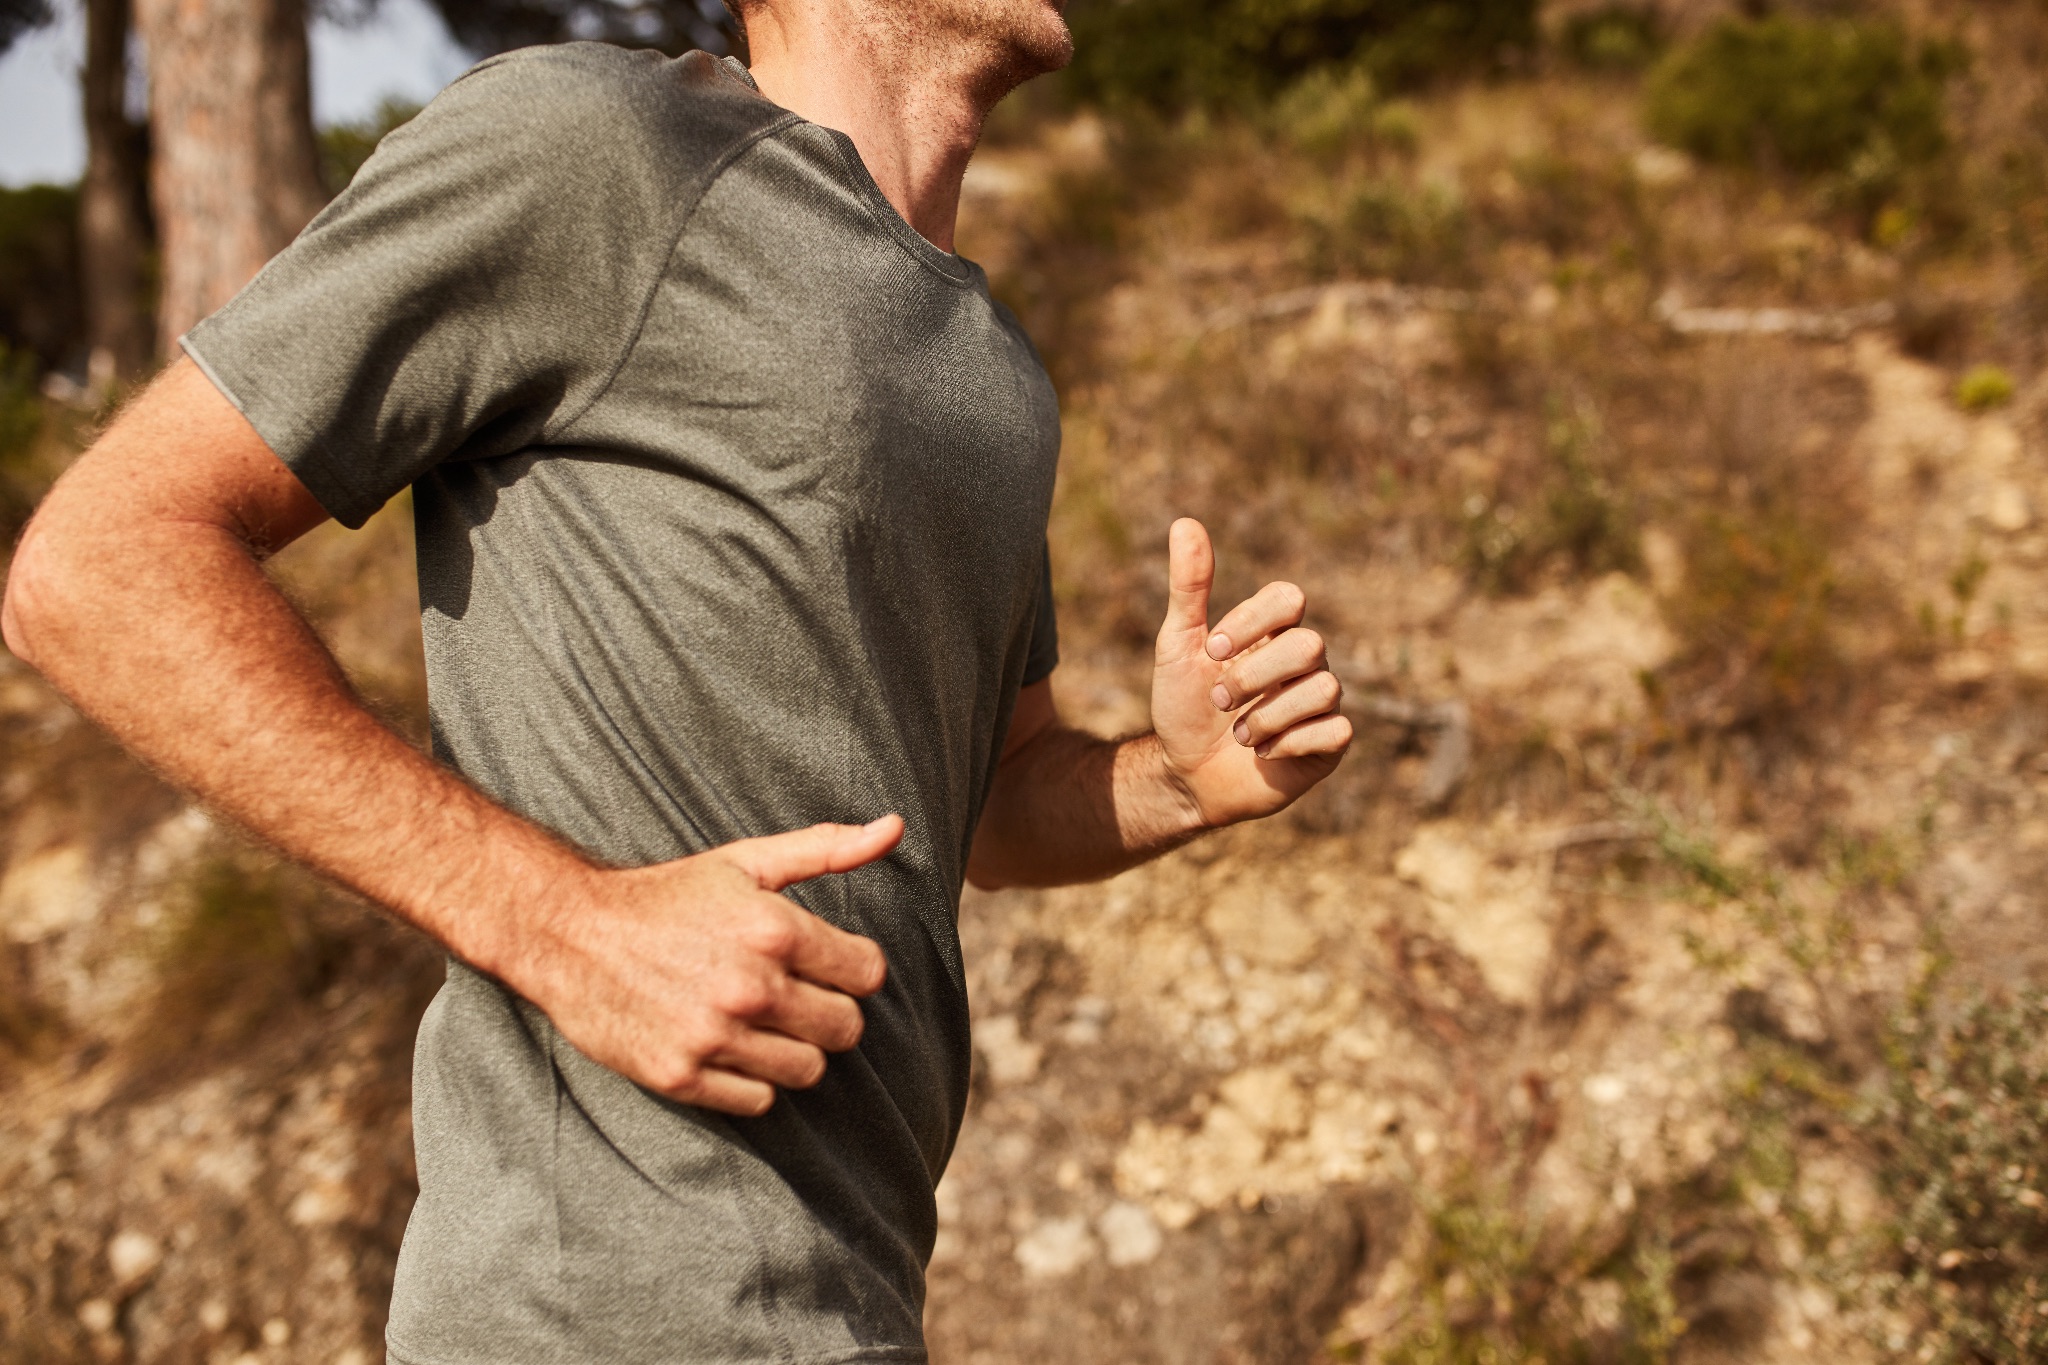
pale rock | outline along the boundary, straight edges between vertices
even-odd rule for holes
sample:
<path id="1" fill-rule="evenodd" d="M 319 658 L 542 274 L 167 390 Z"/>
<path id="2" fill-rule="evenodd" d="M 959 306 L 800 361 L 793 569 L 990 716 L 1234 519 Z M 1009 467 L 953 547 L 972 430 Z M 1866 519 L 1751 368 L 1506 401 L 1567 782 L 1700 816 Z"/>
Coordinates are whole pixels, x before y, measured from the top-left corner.
<path id="1" fill-rule="evenodd" d="M 1505 869 L 1455 821 L 1424 826 L 1395 858 L 1396 875 L 1421 889 L 1432 919 L 1448 941 L 1476 965 L 1489 987 L 1502 1001 L 1523 1007 L 1535 1004 L 1549 960 L 1556 912 L 1536 867 L 1511 862 Z"/>
<path id="2" fill-rule="evenodd" d="M 1053 1279 L 1067 1276 L 1094 1258 L 1098 1248 L 1085 1219 L 1078 1217 L 1043 1220 L 1018 1242 L 1014 1255 L 1027 1277 L 1033 1279 Z"/>
<path id="3" fill-rule="evenodd" d="M 1096 1230 L 1111 1266 L 1122 1267 L 1143 1264 L 1155 1259 L 1163 1247 L 1163 1233 L 1152 1212 L 1142 1205 L 1127 1201 L 1117 1201 L 1097 1219 Z"/>
<path id="4" fill-rule="evenodd" d="M 1585 1098 L 1596 1105 L 1611 1106 L 1622 1101 L 1628 1095 L 1628 1084 L 1624 1078 L 1611 1074 L 1599 1074 L 1588 1077 L 1582 1084 L 1581 1091 Z"/>
<path id="5" fill-rule="evenodd" d="M 1990 679 L 1995 671 L 1995 662 L 1990 655 L 1980 650 L 1964 649 L 1945 654 L 1935 662 L 1934 670 L 1937 681 L 1944 687 L 1957 690 L 1968 690 L 1979 686 Z"/>
<path id="6" fill-rule="evenodd" d="M 1476 595 L 1460 609 L 1450 625 L 1449 642 L 1458 665 L 1460 690 L 1470 699 L 1489 697 L 1562 733 L 1578 734 L 1636 722 L 1646 712 L 1641 676 L 1662 666 L 1675 653 L 1676 641 L 1650 592 L 1625 575 L 1614 572 L 1579 590 L 1553 586 L 1529 598 L 1506 600 Z"/>
<path id="7" fill-rule="evenodd" d="M 986 1065 L 986 1075 L 997 1084 L 1027 1083 L 1037 1075 L 1043 1056 L 1043 1046 L 1024 1039 L 1019 1019 L 1012 1015 L 1001 1015 L 979 1022 L 973 1029 L 974 1046 Z"/>
<path id="8" fill-rule="evenodd" d="M 209 1299 L 200 1307 L 198 1315 L 202 1327 L 208 1332 L 217 1333 L 225 1331 L 230 1319 L 230 1313 L 227 1304 L 217 1299 Z"/>
<path id="9" fill-rule="evenodd" d="M 1683 550 L 1676 536 L 1662 527 L 1652 526 L 1645 528 L 1640 538 L 1639 550 L 1653 589 L 1659 596 L 1672 597 L 1683 587 L 1686 573 Z"/>
<path id="10" fill-rule="evenodd" d="M 93 1298 L 82 1303 L 77 1310 L 77 1317 L 81 1324 L 93 1333 L 106 1333 L 111 1331 L 115 1323 L 116 1313 L 114 1305 L 104 1298 Z"/>
<path id="11" fill-rule="evenodd" d="M 1996 530 L 2010 534 L 2024 531 L 2032 525 L 2033 517 L 2031 506 L 2023 488 L 2008 482 L 1998 482 L 1990 488 L 1985 499 L 1983 519 Z"/>
<path id="12" fill-rule="evenodd" d="M 1684 153 L 1675 149 L 1654 145 L 1642 148 L 1633 159 L 1633 170 L 1638 181 L 1651 188 L 1666 188 L 1683 183 L 1692 177 L 1694 166 L 1692 159 Z"/>
<path id="13" fill-rule="evenodd" d="M 106 1255 L 109 1268 L 116 1282 L 125 1287 L 132 1287 L 147 1279 L 162 1263 L 164 1252 L 159 1241 L 145 1233 L 133 1229 L 120 1231 L 108 1243 Z"/>
<path id="14" fill-rule="evenodd" d="M 287 1213 L 292 1224 L 303 1227 L 325 1226 L 340 1223 L 350 1215 L 352 1202 L 345 1185 L 331 1180 L 321 1180 L 311 1184 L 295 1197 Z"/>
<path id="15" fill-rule="evenodd" d="M 265 1344 L 274 1348 L 280 1348 L 289 1344 L 292 1337 L 292 1329 L 288 1321 L 280 1317 L 273 1317 L 265 1322 L 261 1329 L 261 1337 Z"/>
<path id="16" fill-rule="evenodd" d="M 35 943 L 90 922 L 99 912 L 102 900 L 84 846 L 69 843 L 44 850 L 12 863 L 0 879 L 0 922 L 9 940 L 19 944 Z"/>
<path id="17" fill-rule="evenodd" d="M 2007 418 L 1990 416 L 1978 422 L 1970 442 L 1969 455 L 1972 462 L 1985 470 L 2002 471 L 2010 468 L 2019 461 L 2023 447 L 2019 431 Z"/>
<path id="18" fill-rule="evenodd" d="M 1222 1082 L 1220 1089 L 1224 1102 L 1237 1111 L 1251 1127 L 1270 1137 L 1300 1133 L 1307 1124 L 1307 1107 L 1302 1092 L 1291 1075 L 1281 1068 L 1261 1067 L 1238 1072 Z"/>
<path id="19" fill-rule="evenodd" d="M 1320 947 L 1319 937 L 1301 909 L 1283 889 L 1255 881 L 1239 882 L 1217 897 L 1204 914 L 1204 924 L 1224 952 L 1237 955 L 1247 962 L 1279 969 L 1296 968 L 1312 959 Z"/>

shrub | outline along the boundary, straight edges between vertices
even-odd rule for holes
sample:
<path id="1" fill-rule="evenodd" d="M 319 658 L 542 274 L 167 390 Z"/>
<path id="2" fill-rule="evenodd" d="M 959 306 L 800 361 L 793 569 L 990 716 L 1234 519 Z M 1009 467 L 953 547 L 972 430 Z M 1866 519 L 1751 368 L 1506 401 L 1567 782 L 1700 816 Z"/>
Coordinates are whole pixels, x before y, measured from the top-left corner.
<path id="1" fill-rule="evenodd" d="M 1955 392 L 1955 400 L 1959 406 L 1968 411 L 1985 411 L 2003 405 L 2011 400 L 2015 392 L 2015 383 L 2007 371 L 1997 365 L 1978 365 L 1966 372 L 1958 382 Z"/>
<path id="2" fill-rule="evenodd" d="M 1762 162 L 1808 173 L 1852 171 L 1858 161 L 1918 165 L 1932 160 L 1948 146 L 1942 106 L 1946 81 L 1961 67 L 1960 49 L 1946 44 L 1912 45 L 1899 27 L 1886 23 L 1780 17 L 1758 20 L 1725 20 L 1665 58 L 1650 76 L 1645 117 L 1652 135 L 1706 159 L 1726 163 Z"/>
<path id="3" fill-rule="evenodd" d="M 1411 86 L 1443 73 L 1487 68 L 1509 53 L 1529 50 L 1536 37 L 1534 0 L 1087 0 L 1076 0 L 1068 12 L 1078 55 L 1067 79 L 1082 97 L 1171 109 L 1193 105 L 1236 104 L 1268 98 L 1311 71 L 1331 65 L 1358 64 L 1385 86 Z"/>
<path id="4" fill-rule="evenodd" d="M 2036 991 L 2008 999 L 1976 997 L 1945 1027 L 1924 999 L 1904 1014 L 1892 1032 L 1882 1091 L 1856 1116 L 1858 1129 L 1877 1152 L 1879 1184 L 1894 1211 L 1888 1238 L 1897 1259 L 1878 1280 L 1878 1288 L 1891 1307 L 1905 1311 L 1919 1339 L 1916 1359 L 1940 1363 L 2048 1359 L 2048 1040 L 2048 996 Z"/>
<path id="5" fill-rule="evenodd" d="M 34 185 L 18 189 L 0 189 L 0 342 L 34 354 L 43 369 L 74 360 L 82 345 L 82 317 L 77 258 L 78 191 L 72 186 Z"/>
<path id="6" fill-rule="evenodd" d="M 384 136 L 416 115 L 422 106 L 403 99 L 391 98 L 382 102 L 374 113 L 359 122 L 332 125 L 320 131 L 318 141 L 322 181 L 330 194 L 339 194 L 350 182 Z"/>
<path id="7" fill-rule="evenodd" d="M 1663 26 L 1655 8 L 1640 4 L 1612 4 L 1568 18 L 1559 35 L 1559 46 L 1573 63 L 1588 70 L 1633 71 L 1649 65 L 1656 57 L 1664 41 Z"/>

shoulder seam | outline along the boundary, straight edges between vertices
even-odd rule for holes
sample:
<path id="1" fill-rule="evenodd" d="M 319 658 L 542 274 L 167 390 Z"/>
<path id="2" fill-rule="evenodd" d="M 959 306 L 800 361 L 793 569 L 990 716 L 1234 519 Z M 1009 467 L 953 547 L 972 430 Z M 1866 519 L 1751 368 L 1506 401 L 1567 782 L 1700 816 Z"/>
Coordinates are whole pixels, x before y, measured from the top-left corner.
<path id="1" fill-rule="evenodd" d="M 715 160 L 687 208 L 679 215 L 667 249 L 660 258 L 661 264 L 646 285 L 634 322 L 617 356 L 590 397 L 571 412 L 547 424 L 540 433 L 542 442 L 553 440 L 579 420 L 607 395 L 637 347 L 664 275 L 680 241 L 704 198 L 732 164 L 762 141 L 801 121 L 798 115 L 787 111 L 739 139 Z"/>

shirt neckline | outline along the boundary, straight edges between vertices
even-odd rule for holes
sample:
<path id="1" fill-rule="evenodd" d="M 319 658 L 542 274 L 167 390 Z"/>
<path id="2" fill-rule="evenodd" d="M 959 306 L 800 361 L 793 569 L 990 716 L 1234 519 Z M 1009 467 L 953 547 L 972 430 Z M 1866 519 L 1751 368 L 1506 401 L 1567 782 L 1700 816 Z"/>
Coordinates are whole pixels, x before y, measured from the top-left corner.
<path id="1" fill-rule="evenodd" d="M 912 257 L 951 283 L 965 285 L 972 281 L 977 267 L 965 257 L 941 249 L 911 226 L 879 187 L 852 138 L 841 131 L 813 123 L 793 114 L 798 126 L 814 128 L 826 135 L 835 148 L 854 187 L 880 225 L 893 236 Z M 748 70 L 735 57 L 727 56 L 719 60 L 728 73 L 745 84 L 757 97 L 767 100 Z"/>

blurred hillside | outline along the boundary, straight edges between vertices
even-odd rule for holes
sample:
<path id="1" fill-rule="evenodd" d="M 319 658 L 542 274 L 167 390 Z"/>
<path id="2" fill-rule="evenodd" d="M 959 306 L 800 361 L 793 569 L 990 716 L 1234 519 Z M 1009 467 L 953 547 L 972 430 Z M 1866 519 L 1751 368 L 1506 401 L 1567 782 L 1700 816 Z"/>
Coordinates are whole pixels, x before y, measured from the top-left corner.
<path id="1" fill-rule="evenodd" d="M 1105 731 L 1140 727 L 1170 520 L 1193 513 L 1217 534 L 1224 598 L 1284 576 L 1306 586 L 1362 735 L 1339 775 L 1285 818 L 1216 837 L 1099 887 L 967 896 L 962 916 L 978 1030 L 974 1102 L 941 1198 L 928 1327 L 938 1362 L 2028 1361 L 2048 1358 L 2048 911 L 2048 383 L 2048 11 L 2028 0 L 1786 5 L 1766 16 L 1702 1 L 1658 7 L 1551 5 L 1511 42 L 1444 48 L 1423 68 L 1380 65 L 1368 25 L 1272 77 L 1294 6 L 1194 5 L 1226 39 L 1197 90 L 1086 73 L 1006 107 L 970 174 L 961 238 L 1040 341 L 1066 407 L 1052 545 L 1063 628 L 1062 706 Z M 425 944 L 243 843 L 129 764 L 15 663 L 0 678 L 6 870 L 0 881 L 0 1361 L 372 1361 L 409 1193 L 408 1044 L 439 967 Z M 276 568 L 374 703 L 417 734 L 423 702 L 405 506 L 353 535 L 326 527 Z M 102 415 L 41 401 L 19 365 L 0 404 L 0 510 L 16 522 Z"/>

